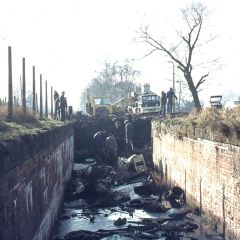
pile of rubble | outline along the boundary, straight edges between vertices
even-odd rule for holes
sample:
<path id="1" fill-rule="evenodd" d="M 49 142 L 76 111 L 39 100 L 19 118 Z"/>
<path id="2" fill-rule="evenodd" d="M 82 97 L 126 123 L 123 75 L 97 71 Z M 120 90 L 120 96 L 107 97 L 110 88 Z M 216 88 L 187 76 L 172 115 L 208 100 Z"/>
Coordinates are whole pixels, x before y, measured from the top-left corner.
<path id="1" fill-rule="evenodd" d="M 224 239 L 219 235 L 214 234 L 210 235 L 201 233 L 199 226 L 194 220 L 191 210 L 186 207 L 184 191 L 178 187 L 173 187 L 170 192 L 163 186 L 159 186 L 154 180 L 151 173 L 147 170 L 143 155 L 134 155 L 129 158 L 118 158 L 118 167 L 114 167 L 103 164 L 99 165 L 93 158 L 87 158 L 81 163 L 74 164 L 72 181 L 71 179 L 66 190 L 66 197 L 63 210 L 53 239 L 82 240 L 115 239 L 165 239 L 169 240 L 188 239 Z"/>

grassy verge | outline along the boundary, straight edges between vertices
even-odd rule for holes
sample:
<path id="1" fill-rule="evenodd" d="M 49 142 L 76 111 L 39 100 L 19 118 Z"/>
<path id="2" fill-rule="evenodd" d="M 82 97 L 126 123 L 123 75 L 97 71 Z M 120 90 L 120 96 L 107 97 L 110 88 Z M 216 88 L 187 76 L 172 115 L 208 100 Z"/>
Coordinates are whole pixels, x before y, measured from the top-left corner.
<path id="1" fill-rule="evenodd" d="M 16 107 L 14 110 L 14 113 L 12 121 L 8 121 L 7 118 L 7 111 L 6 107 L 0 107 L 0 141 L 6 140 L 8 139 L 12 139 L 18 136 L 37 133 L 38 131 L 48 129 L 54 128 L 54 127 L 63 125 L 64 123 L 60 121 L 58 121 L 51 119 L 42 119 L 40 120 L 33 116 L 32 113 L 28 112 L 27 113 L 25 117 L 21 109 Z"/>

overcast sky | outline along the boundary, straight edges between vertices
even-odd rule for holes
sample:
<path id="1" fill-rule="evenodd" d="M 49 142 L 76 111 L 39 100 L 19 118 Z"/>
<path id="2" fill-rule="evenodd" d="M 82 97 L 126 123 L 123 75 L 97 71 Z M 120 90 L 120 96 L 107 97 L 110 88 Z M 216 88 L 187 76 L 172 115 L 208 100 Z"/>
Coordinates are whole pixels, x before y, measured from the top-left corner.
<path id="1" fill-rule="evenodd" d="M 168 36 L 167 41 L 174 41 L 170 32 L 181 27 L 180 23 L 181 17 L 179 9 L 193 2 L 186 0 L 73 0 L 0 0 L 0 76 L 1 82 L 0 97 L 7 96 L 7 81 L 8 77 L 7 60 L 7 47 L 12 46 L 14 89 L 19 88 L 22 56 L 26 58 L 26 70 L 27 90 L 31 92 L 32 84 L 32 65 L 36 66 L 37 89 L 39 85 L 39 73 L 43 74 L 43 80 L 48 80 L 48 84 L 59 92 L 65 90 L 69 105 L 73 105 L 75 111 L 79 106 L 80 93 L 101 68 L 104 61 L 114 62 L 126 59 L 141 59 L 148 51 L 148 46 L 133 41 L 138 37 L 137 32 L 141 27 L 148 26 L 150 30 L 156 37 L 163 36 Z M 200 1 L 207 6 L 211 14 L 208 21 L 208 28 L 203 29 L 205 35 L 218 35 L 217 39 L 206 50 L 208 59 L 220 57 L 221 68 L 213 73 L 200 95 L 201 99 L 208 100 L 210 95 L 226 93 L 230 91 L 237 94 L 240 89 L 238 82 L 239 72 L 240 37 L 239 32 L 239 1 L 235 0 L 221 1 L 213 0 Z M 167 90 L 171 86 L 172 72 L 172 67 L 167 58 L 162 57 L 161 53 L 157 53 L 142 60 L 137 60 L 133 62 L 135 68 L 143 72 L 137 81 L 142 83 L 147 82 L 151 84 L 151 89 L 158 94 L 163 90 Z M 176 72 L 176 80 L 184 79 L 180 72 Z"/>

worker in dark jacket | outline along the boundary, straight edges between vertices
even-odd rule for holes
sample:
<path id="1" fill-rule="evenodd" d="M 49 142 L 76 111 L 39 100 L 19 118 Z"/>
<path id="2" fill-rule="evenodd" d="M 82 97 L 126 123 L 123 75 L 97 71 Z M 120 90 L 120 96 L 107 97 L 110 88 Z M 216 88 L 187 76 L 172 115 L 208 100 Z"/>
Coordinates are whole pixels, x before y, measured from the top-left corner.
<path id="1" fill-rule="evenodd" d="M 115 136 L 118 147 L 118 153 L 121 155 L 125 150 L 125 131 L 124 127 L 125 127 L 122 119 L 119 119 L 115 121 L 114 126 L 114 136 Z"/>
<path id="2" fill-rule="evenodd" d="M 161 107 L 160 114 L 162 115 L 166 115 L 166 111 L 167 97 L 165 92 L 163 90 L 161 93 Z"/>
<path id="3" fill-rule="evenodd" d="M 67 101 L 65 96 L 65 92 L 63 91 L 61 96 L 60 99 L 60 107 L 61 117 L 61 121 L 65 121 L 66 119 L 67 105 Z"/>
<path id="4" fill-rule="evenodd" d="M 133 140 L 134 135 L 133 130 L 133 125 L 131 121 L 127 120 L 125 120 L 125 135 L 127 148 L 128 150 L 132 150 L 134 149 Z"/>
<path id="5" fill-rule="evenodd" d="M 118 148 L 116 140 L 113 134 L 111 132 L 107 138 L 106 137 L 105 146 L 105 157 L 106 163 L 113 165 L 116 165 L 117 163 L 117 152 Z"/>
<path id="6" fill-rule="evenodd" d="M 177 99 L 177 98 L 172 88 L 170 88 L 170 89 L 167 93 L 167 112 L 168 114 L 172 114 L 173 112 L 173 106 L 174 98 Z"/>
<path id="7" fill-rule="evenodd" d="M 94 143 L 95 153 L 97 157 L 98 157 L 100 161 L 104 161 L 105 157 L 105 155 L 104 151 L 106 138 L 108 137 L 108 133 L 105 131 L 97 131 L 99 132 L 95 133 L 93 139 L 94 137 Z"/>
<path id="8" fill-rule="evenodd" d="M 55 104 L 54 113 L 54 118 L 55 120 L 59 120 L 60 118 L 60 97 L 57 91 L 54 91 L 54 106 Z"/>

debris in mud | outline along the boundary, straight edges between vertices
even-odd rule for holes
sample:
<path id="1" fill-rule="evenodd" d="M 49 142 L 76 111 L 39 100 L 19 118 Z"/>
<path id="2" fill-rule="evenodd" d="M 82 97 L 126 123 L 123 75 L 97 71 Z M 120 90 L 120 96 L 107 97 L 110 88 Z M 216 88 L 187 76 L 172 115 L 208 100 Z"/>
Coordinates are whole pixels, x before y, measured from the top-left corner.
<path id="1" fill-rule="evenodd" d="M 187 209 L 170 209 L 167 213 L 167 215 L 171 218 L 175 218 L 173 219 L 179 220 L 183 219 L 188 213 L 191 213 L 191 210 Z"/>
<path id="2" fill-rule="evenodd" d="M 156 201 L 155 202 L 151 202 L 146 204 L 145 205 L 143 209 L 148 212 L 154 212 L 163 213 L 167 211 L 168 210 L 165 206 L 160 203 Z"/>
<path id="3" fill-rule="evenodd" d="M 95 223 L 95 216 L 91 216 L 89 220 L 90 222 Z"/>
<path id="4" fill-rule="evenodd" d="M 193 226 L 188 223 L 180 225 L 173 221 L 183 218 L 187 215 L 188 211 L 174 211 L 167 213 L 168 208 L 161 203 L 158 195 L 152 195 L 155 193 L 154 188 L 155 183 L 147 171 L 139 172 L 136 168 L 131 170 L 118 170 L 112 167 L 102 164 L 95 164 L 91 166 L 91 170 L 88 175 L 83 169 L 89 169 L 87 166 L 75 165 L 74 169 L 75 173 L 67 191 L 71 197 L 64 203 L 65 211 L 70 211 L 76 209 L 74 213 L 64 215 L 60 220 L 71 221 L 77 221 L 72 219 L 77 219 L 83 221 L 82 225 L 80 224 L 77 231 L 67 231 L 62 237 L 69 240 L 86 239 L 103 239 L 114 235 L 123 237 L 125 239 L 158 239 L 162 236 L 170 237 L 173 231 L 175 236 L 179 236 L 179 225 L 182 231 L 188 231 Z M 150 218 L 144 217 L 137 217 L 139 210 L 142 215 L 151 216 L 150 213 L 158 215 Z M 160 218 L 161 214 L 166 214 L 165 218 Z"/>
<path id="5" fill-rule="evenodd" d="M 169 202 L 171 206 L 171 207 L 176 208 L 181 208 L 186 202 L 185 191 L 184 193 L 183 189 L 177 186 L 174 186 L 171 190 L 169 196 L 166 198 Z"/>
<path id="6" fill-rule="evenodd" d="M 134 168 L 137 173 L 139 173 L 139 174 L 147 171 L 146 166 L 146 164 L 144 158 L 142 154 L 138 155 L 134 154 L 135 155 L 130 156 L 127 160 L 129 166 L 134 165 Z"/>
<path id="7" fill-rule="evenodd" d="M 134 188 L 134 192 L 142 197 L 147 197 L 153 194 L 154 194 L 158 193 L 156 191 L 156 185 L 155 181 L 150 177 L 152 176 L 149 176 L 148 179 L 144 180 L 143 178 L 142 183 L 143 184 L 139 186 L 135 186 Z"/>
<path id="8" fill-rule="evenodd" d="M 79 181 L 77 183 L 76 181 L 75 189 L 76 189 L 73 193 L 73 195 L 78 195 L 83 192 L 85 188 L 83 183 Z"/>
<path id="9" fill-rule="evenodd" d="M 116 226 L 122 226 L 126 224 L 127 220 L 128 219 L 124 218 L 119 217 L 116 221 L 115 220 L 113 224 Z"/>

